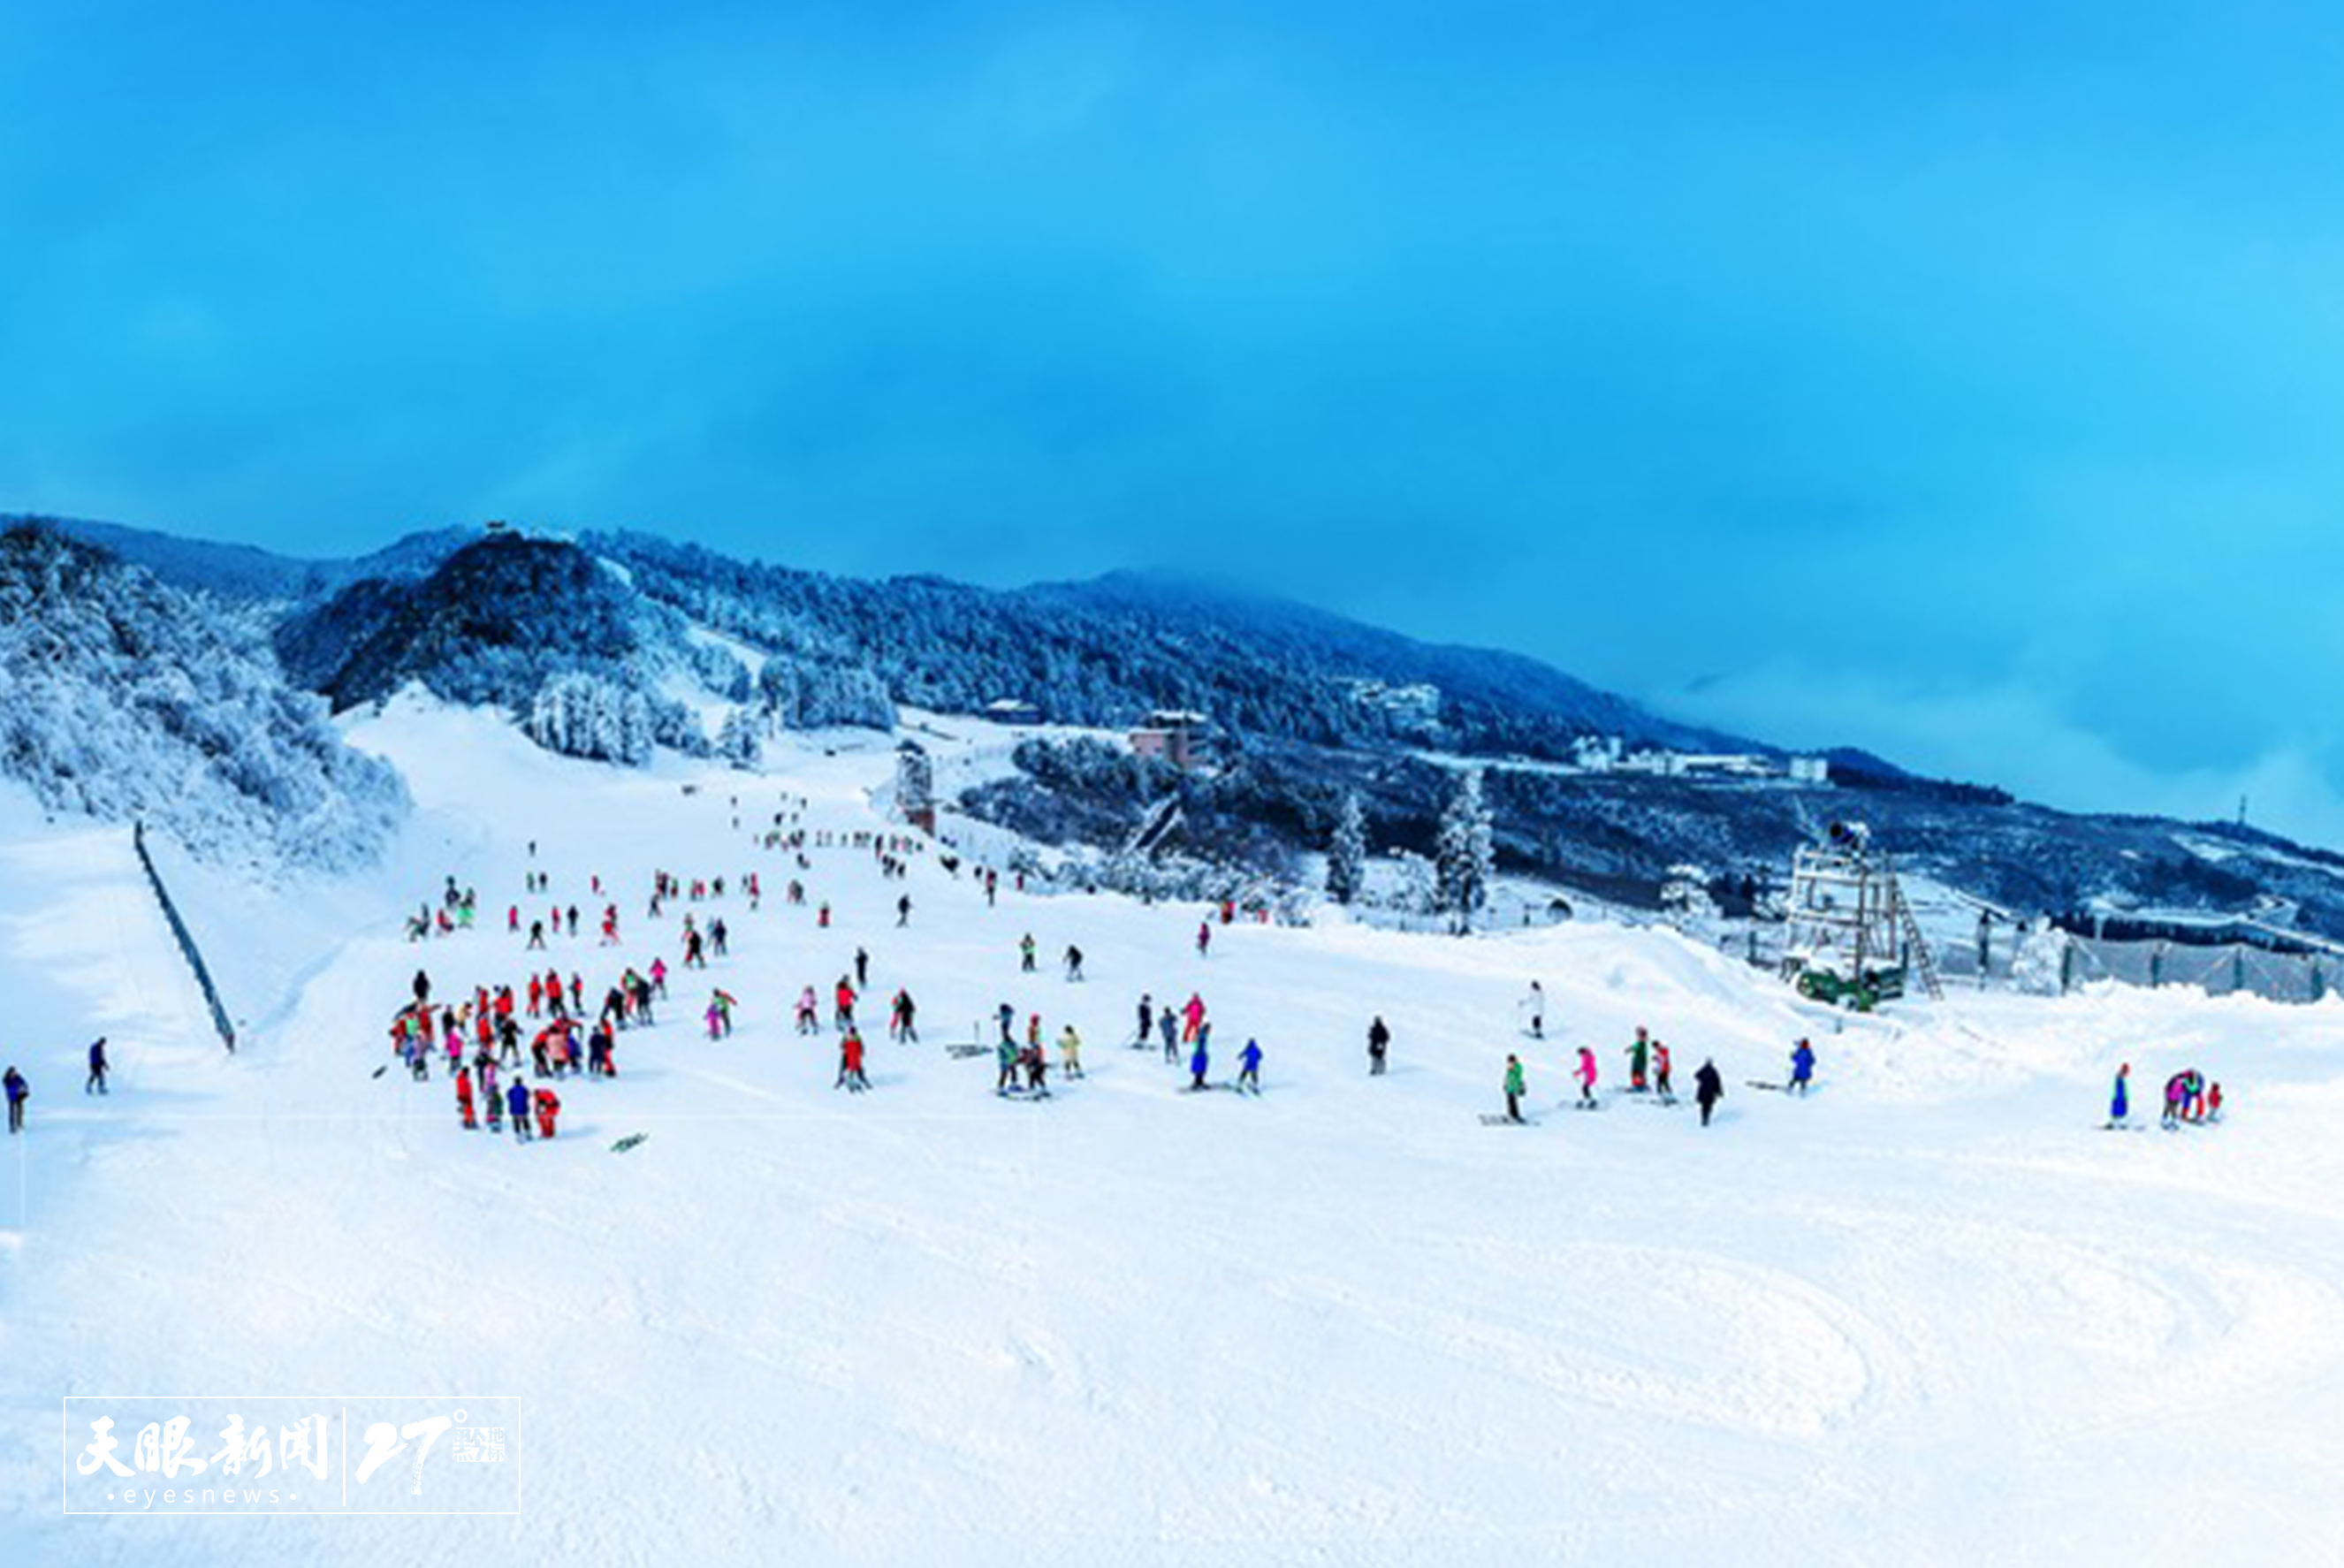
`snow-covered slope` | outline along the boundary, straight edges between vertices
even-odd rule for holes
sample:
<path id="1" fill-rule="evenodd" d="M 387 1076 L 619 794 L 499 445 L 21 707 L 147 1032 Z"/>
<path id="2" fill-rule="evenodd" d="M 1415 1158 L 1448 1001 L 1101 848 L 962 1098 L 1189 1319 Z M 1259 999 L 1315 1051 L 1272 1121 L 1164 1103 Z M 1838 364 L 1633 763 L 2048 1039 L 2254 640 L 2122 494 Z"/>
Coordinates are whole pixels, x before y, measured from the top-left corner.
<path id="1" fill-rule="evenodd" d="M 752 841 L 779 811 L 834 835 L 883 829 L 867 804 L 891 767 L 887 745 L 777 744 L 761 777 L 663 756 L 648 771 L 611 770 L 539 752 L 497 718 L 405 696 L 350 732 L 404 770 L 419 812 L 379 873 L 275 896 L 203 886 L 189 896 L 215 945 L 313 956 L 248 963 L 244 1054 L 222 1060 L 134 898 L 102 922 L 112 850 L 0 817 L 0 953 L 36 1000 L 13 1048 L 36 1083 L 0 1262 L 1 1473 L 14 1563 L 2332 1563 L 2342 1554 L 2344 1169 L 2330 1131 L 2344 1097 L 2339 1010 L 2111 990 L 2051 1002 L 1993 996 L 1839 1023 L 1749 970 L 1666 933 L 1577 926 L 1467 941 L 1351 927 L 1217 926 L 1208 958 L 1193 949 L 1199 908 L 981 892 L 924 855 L 902 883 L 880 877 L 869 849 L 815 847 L 808 872 Z M 58 1397 L 129 1391 L 514 1393 L 523 1400 L 527 1493 L 520 1518 L 58 1518 Z M 680 917 L 726 917 L 732 948 L 706 978 L 677 973 L 659 1027 L 621 1035 L 616 1081 L 567 1085 L 561 1138 L 530 1148 L 460 1128 L 447 1081 L 371 1077 L 419 963 L 443 995 L 523 976 L 503 914 L 534 867 L 585 917 L 551 956 L 597 996 L 621 963 L 677 962 Z M 1088 1075 L 1044 1104 L 995 1098 L 991 1060 L 947 1056 L 1000 1002 L 1082 1031 Z M 1267 1051 L 1264 1096 L 1184 1095 L 1159 1053 L 1125 1048 L 1139 993 L 1210 1005 L 1217 1082 L 1248 1036 Z M 2167 1071 L 2195 1062 L 2227 1084 L 2226 1126 L 2129 1136 L 2099 1131 L 2106 1077 L 2127 1059 L 2145 1100 Z M 873 1093 L 835 1092 L 835 1038 L 792 1032 L 789 998 L 847 972 L 864 947 Z M 1731 1088 L 1717 1125 L 1612 1091 L 1635 1024 L 1673 1045 L 1680 1087 L 1713 1055 Z M 395 920 L 450 875 L 480 889 L 483 928 L 411 947 Z M 764 879 L 765 900 L 643 906 L 652 870 Z M 1821 1047 L 1824 1087 L 1804 1103 L 1754 1089 L 1803 1032 Z M 79 1051 L 98 1027 L 136 1067 L 102 1105 L 80 1100 Z M 1527 1062 L 1536 1128 L 1485 1128 L 1508 1051 Z M 1566 1110 L 1568 1057 L 1584 1041 L 1601 1056 L 1606 1108 Z M 712 983 L 742 998 L 739 1032 L 711 1043 L 695 1026 Z M 921 1003 L 921 1044 L 884 1039 L 884 998 L 906 986 Z M 1389 1077 L 1366 1077 L 1362 1031 L 1379 1012 L 1397 1036 Z M 594 875 L 619 892 L 622 947 L 594 942 Z M 1516 1004 L 1532 976 L 1547 989 L 1549 1039 L 1523 1037 Z M 1089 978 L 1070 984 L 1050 960 L 1073 943 Z M 1031 932 L 1044 972 L 1018 974 L 1016 943 Z"/>

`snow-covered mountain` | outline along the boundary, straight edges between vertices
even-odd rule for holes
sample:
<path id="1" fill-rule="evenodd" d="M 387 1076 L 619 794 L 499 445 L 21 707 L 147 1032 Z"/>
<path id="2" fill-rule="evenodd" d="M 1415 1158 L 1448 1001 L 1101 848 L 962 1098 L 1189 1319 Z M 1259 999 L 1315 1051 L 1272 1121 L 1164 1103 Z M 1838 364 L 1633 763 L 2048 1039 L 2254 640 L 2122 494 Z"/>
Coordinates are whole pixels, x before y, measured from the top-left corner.
<path id="1" fill-rule="evenodd" d="M 347 747 L 328 723 L 325 703 L 283 681 L 266 642 L 234 618 L 103 551 L 37 527 L 19 525 L 0 532 L 0 774 L 23 783 L 46 808 L 116 820 L 145 818 L 204 855 L 336 869 L 371 858 L 406 808 L 406 794 L 393 770 Z"/>
<path id="2" fill-rule="evenodd" d="M 291 680 L 345 709 L 377 703 L 411 682 L 450 702 L 494 706 L 548 747 L 640 764 L 654 748 L 743 757 L 785 730 L 894 723 L 897 706 L 974 715 L 1007 702 L 1047 723 L 1116 733 L 1160 707 L 1202 712 L 1220 733 L 1219 766 L 1187 775 L 1027 747 L 955 797 L 963 808 L 1030 838 L 1109 853 L 1177 797 L 1177 850 L 1258 876 L 1295 876 L 1326 843 L 1345 794 L 1359 794 L 1376 851 L 1426 850 L 1456 767 L 1486 766 L 1501 868 L 1622 904 L 1654 906 L 1674 866 L 1700 866 L 1726 906 L 1781 875 L 1793 848 L 1844 816 L 1867 820 L 1912 867 L 2009 909 L 2044 913 L 2091 906 L 2247 915 L 2344 938 L 2344 860 L 2219 824 L 2052 812 L 1985 786 L 1923 779 L 1853 748 L 1831 753 L 1831 787 L 1572 765 L 1591 735 L 1643 746 L 1781 761 L 1773 747 L 1682 725 L 1530 659 L 1490 650 L 1432 646 L 1288 602 L 1193 581 L 1135 572 L 1002 592 L 927 577 L 864 581 L 745 561 L 639 533 L 592 533 L 572 540 L 449 531 L 416 535 L 357 561 L 313 563 L 132 530 L 111 534 L 177 582 L 268 625 Z"/>

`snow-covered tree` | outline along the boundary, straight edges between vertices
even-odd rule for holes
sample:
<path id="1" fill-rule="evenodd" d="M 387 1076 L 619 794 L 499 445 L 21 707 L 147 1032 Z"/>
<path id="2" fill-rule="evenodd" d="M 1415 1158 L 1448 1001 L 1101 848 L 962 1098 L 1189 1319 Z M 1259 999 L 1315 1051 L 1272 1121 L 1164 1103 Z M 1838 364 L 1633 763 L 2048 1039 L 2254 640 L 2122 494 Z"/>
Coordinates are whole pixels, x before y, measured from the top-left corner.
<path id="1" fill-rule="evenodd" d="M 1494 876 L 1493 818 L 1485 798 L 1481 773 L 1477 769 L 1462 773 L 1440 824 L 1435 852 L 1436 901 L 1440 911 L 1449 916 L 1460 935 L 1470 929 L 1472 919 L 1488 903 Z"/>
<path id="2" fill-rule="evenodd" d="M 753 770 L 761 760 L 762 745 L 757 721 L 747 708 L 736 706 L 726 710 L 716 743 L 717 754 L 735 767 Z"/>
<path id="3" fill-rule="evenodd" d="M 1432 862 L 1411 851 L 1402 849 L 1396 852 L 1393 858 L 1399 874 L 1395 905 L 1408 914 L 1430 915 L 1439 911 L 1439 890 L 1437 871 Z"/>
<path id="4" fill-rule="evenodd" d="M 1357 790 L 1346 792 L 1329 848 L 1326 873 L 1326 891 L 1335 903 L 1349 905 L 1358 896 L 1364 884 L 1367 855 L 1366 831 L 1363 808 Z"/>
<path id="5" fill-rule="evenodd" d="M 0 776 L 23 780 L 45 807 L 118 821 L 141 817 L 206 859 L 344 870 L 374 859 L 409 804 L 396 770 L 346 745 L 328 723 L 323 701 L 288 688 L 274 653 L 251 628 L 220 613 L 208 601 L 164 586 L 144 570 L 41 526 L 24 525 L 0 531 Z"/>

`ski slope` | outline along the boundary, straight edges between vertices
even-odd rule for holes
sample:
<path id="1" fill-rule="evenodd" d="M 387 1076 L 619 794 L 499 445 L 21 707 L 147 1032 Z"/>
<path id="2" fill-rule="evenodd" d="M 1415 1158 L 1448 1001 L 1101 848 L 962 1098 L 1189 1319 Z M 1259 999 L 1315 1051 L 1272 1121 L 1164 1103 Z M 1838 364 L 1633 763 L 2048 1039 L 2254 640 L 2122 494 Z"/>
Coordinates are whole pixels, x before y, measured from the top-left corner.
<path id="1" fill-rule="evenodd" d="M 783 903 L 789 860 L 750 841 L 787 798 L 820 830 L 884 830 L 869 805 L 893 763 L 880 737 L 778 748 L 759 777 L 677 761 L 632 774 L 546 755 L 490 716 L 403 697 L 351 732 L 405 772 L 419 810 L 391 861 L 360 879 L 262 890 L 177 861 L 166 866 L 247 1031 L 226 1058 L 115 831 L 0 809 L 0 951 L 12 1002 L 6 1046 L 37 1095 L 0 1188 L 0 1480 L 10 1563 L 2329 1563 L 2344 1556 L 2344 1172 L 2339 1008 L 2106 990 L 2059 1001 L 1972 996 L 1844 1021 L 1672 934 L 1585 925 L 1459 941 L 1348 926 L 1221 927 L 1197 957 L 1198 908 L 981 893 L 929 859 L 884 882 L 865 851 L 814 848 L 805 908 Z M 525 1496 L 519 1518 L 59 1517 L 58 1397 L 127 1391 L 511 1393 L 522 1399 Z M 529 1148 L 460 1128 L 448 1081 L 372 1076 L 419 963 L 445 996 L 526 973 L 503 916 L 533 864 L 583 918 L 551 956 L 597 998 L 621 962 L 677 961 L 682 913 L 725 916 L 732 948 L 705 979 L 676 972 L 657 1027 L 621 1034 L 615 1082 L 564 1082 L 561 1137 Z M 1081 1030 L 1088 1075 L 1042 1104 L 995 1098 L 991 1058 L 946 1056 L 1003 1002 Z M 1138 994 L 1209 1004 L 1217 1081 L 1249 1035 L 1266 1049 L 1263 1097 L 1177 1092 L 1187 1075 L 1126 1044 Z M 2131 1060 L 2139 1104 L 2190 1063 L 2225 1083 L 2228 1121 L 2172 1134 L 2102 1132 L 2107 1077 Z M 836 1037 L 795 1035 L 789 1003 L 848 971 L 858 945 L 873 958 L 863 1009 L 874 1093 L 835 1092 Z M 1730 1087 L 1716 1125 L 1616 1094 L 1637 1023 L 1672 1044 L 1681 1093 L 1712 1055 Z M 410 946 L 398 922 L 451 875 L 480 890 L 480 929 Z M 652 870 L 763 879 L 766 898 L 643 909 Z M 1803 1103 L 1755 1090 L 1802 1033 L 1818 1044 L 1822 1087 Z M 1528 1064 L 1535 1128 L 1486 1128 L 1509 1049 Z M 1598 1048 L 1607 1108 L 1569 1111 L 1568 1063 L 1582 1041 Z M 116 1043 L 116 1093 L 84 1101 L 81 1049 L 100 1030 Z M 711 981 L 742 998 L 734 1036 L 711 1043 L 697 1021 Z M 885 998 L 904 985 L 920 1002 L 920 1045 L 885 1039 Z M 597 946 L 591 875 L 618 891 L 623 948 Z M 1367 1077 L 1363 1030 L 1379 1011 L 1395 1033 L 1390 1076 Z M 1548 993 L 1548 1040 L 1521 1037 L 1516 1003 L 1533 976 Z M 1089 978 L 1068 984 L 1055 960 L 1075 942 Z M 1032 932 L 1042 972 L 1018 974 L 1016 942 Z"/>

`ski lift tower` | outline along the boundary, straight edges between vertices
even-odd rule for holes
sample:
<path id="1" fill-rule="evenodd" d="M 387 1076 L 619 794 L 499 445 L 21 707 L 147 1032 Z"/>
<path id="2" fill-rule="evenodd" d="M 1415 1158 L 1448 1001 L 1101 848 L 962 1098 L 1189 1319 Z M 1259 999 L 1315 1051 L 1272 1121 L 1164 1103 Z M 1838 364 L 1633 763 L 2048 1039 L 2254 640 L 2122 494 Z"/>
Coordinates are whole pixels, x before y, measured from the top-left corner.
<path id="1" fill-rule="evenodd" d="M 1926 946 L 1914 920 L 1887 854 L 1874 849 L 1866 826 L 1833 823 L 1825 843 L 1801 847 L 1794 855 L 1783 974 L 1803 996 L 1831 1004 L 1846 1003 L 1860 1011 L 1905 994 L 1910 966 L 1933 998 L 1943 996 Z"/>

